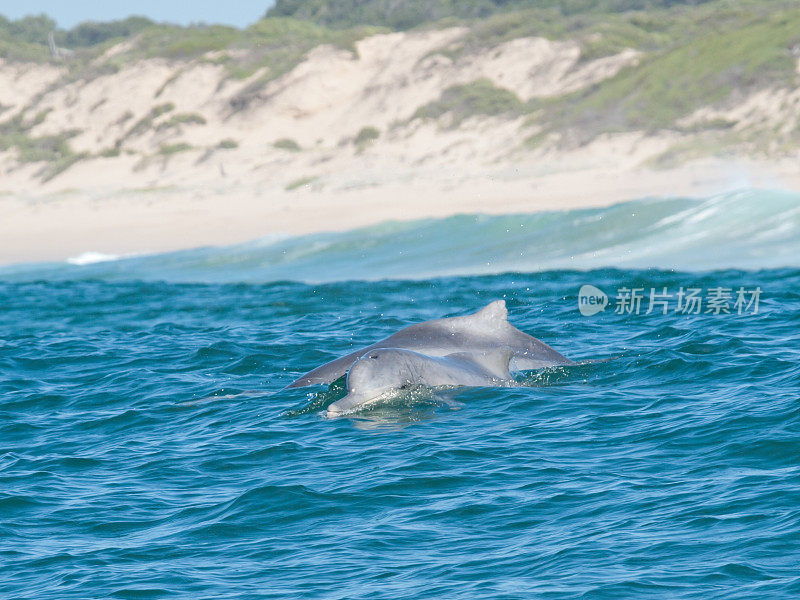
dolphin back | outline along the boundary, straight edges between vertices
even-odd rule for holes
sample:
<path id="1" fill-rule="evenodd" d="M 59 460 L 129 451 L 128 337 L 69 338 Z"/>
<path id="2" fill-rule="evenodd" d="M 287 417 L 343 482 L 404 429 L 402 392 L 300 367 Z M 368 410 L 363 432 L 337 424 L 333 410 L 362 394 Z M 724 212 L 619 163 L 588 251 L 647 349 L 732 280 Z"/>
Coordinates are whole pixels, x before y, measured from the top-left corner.
<path id="1" fill-rule="evenodd" d="M 356 360 L 371 350 L 379 348 L 402 348 L 440 357 L 461 352 L 488 354 L 498 348 L 510 348 L 515 368 L 522 370 L 535 369 L 558 365 L 573 365 L 573 362 L 543 342 L 515 328 L 507 321 L 508 311 L 504 300 L 496 300 L 478 311 L 469 315 L 439 319 L 411 325 L 384 339 L 329 362 L 306 373 L 286 387 L 293 388 L 331 383 L 346 374 Z M 494 366 L 494 372 L 501 372 L 500 367 Z"/>
<path id="2" fill-rule="evenodd" d="M 490 351 L 482 352 L 458 352 L 446 355 L 443 359 L 448 359 L 454 362 L 464 363 L 473 365 L 482 371 L 490 378 L 506 382 L 512 380 L 513 378 L 510 372 L 510 362 L 514 355 L 512 348 L 498 348 Z"/>

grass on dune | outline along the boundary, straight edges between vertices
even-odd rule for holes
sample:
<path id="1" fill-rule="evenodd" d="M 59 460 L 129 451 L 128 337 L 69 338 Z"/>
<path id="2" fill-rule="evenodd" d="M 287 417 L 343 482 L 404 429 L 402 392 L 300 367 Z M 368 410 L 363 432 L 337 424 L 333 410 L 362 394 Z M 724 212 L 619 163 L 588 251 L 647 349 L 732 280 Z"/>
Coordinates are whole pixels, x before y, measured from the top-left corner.
<path id="1" fill-rule="evenodd" d="M 451 127 L 456 127 L 469 117 L 478 115 L 487 116 L 495 116 L 502 115 L 517 116 L 526 112 L 526 105 L 510 90 L 496 86 L 488 79 L 482 78 L 472 82 L 449 87 L 442 94 L 440 98 L 417 109 L 412 118 L 429 119 L 437 119 L 445 115 L 449 115 Z"/>
<path id="2" fill-rule="evenodd" d="M 38 173 L 44 182 L 48 181 L 64 171 L 77 162 L 88 157 L 88 153 L 77 153 L 72 149 L 69 140 L 80 133 L 80 130 L 70 130 L 54 135 L 47 135 L 35 136 L 30 133 L 31 129 L 42 121 L 46 115 L 46 110 L 36 115 L 32 122 L 25 122 L 19 115 L 0 124 L 0 152 L 8 150 L 15 150 L 17 159 L 21 164 L 36 163 L 45 163 Z"/>
<path id="3" fill-rule="evenodd" d="M 307 176 L 292 181 L 288 183 L 285 187 L 285 191 L 292 191 L 300 188 L 309 187 L 309 188 L 319 180 L 319 176 Z"/>
<path id="4" fill-rule="evenodd" d="M 85 24 L 68 31 L 56 31 L 56 42 L 73 52 L 66 60 L 55 60 L 50 55 L 47 38 L 49 32 L 56 29 L 55 22 L 44 16 L 12 22 L 0 18 L 0 35 L 5 29 L 14 32 L 20 29 L 24 32 L 0 36 L 0 58 L 20 62 L 55 62 L 68 68 L 67 80 L 88 79 L 116 72 L 124 66 L 137 60 L 155 58 L 210 61 L 223 65 L 231 78 L 247 78 L 265 68 L 265 73 L 252 85 L 256 88 L 290 70 L 313 48 L 326 43 L 355 53 L 355 43 L 365 37 L 388 29 L 371 26 L 357 26 L 345 29 L 333 29 L 311 22 L 288 17 L 274 17 L 264 18 L 243 29 L 221 25 L 191 25 L 186 27 L 168 24 L 157 24 L 144 19 Z M 123 41 L 130 41 L 129 47 L 113 56 L 101 58 L 108 49 Z"/>
<path id="5" fill-rule="evenodd" d="M 172 59 L 181 59 L 194 58 L 211 51 L 225 49 L 231 44 L 240 32 L 236 28 L 222 25 L 190 27 L 179 27 L 171 25 L 154 25 L 143 31 L 139 36 L 134 53 L 147 58 L 160 57 Z"/>
<path id="6" fill-rule="evenodd" d="M 124 62 L 141 58 L 153 58 L 160 57 L 177 60 L 209 60 L 225 67 L 230 77 L 245 79 L 262 69 L 267 69 L 259 83 L 264 84 L 295 67 L 311 49 L 323 44 L 328 44 L 355 52 L 355 42 L 364 37 L 383 30 L 375 27 L 360 27 L 344 30 L 332 30 L 316 24 L 291 18 L 274 18 L 262 19 L 244 29 L 222 26 L 206 26 L 184 27 L 169 25 L 155 25 L 141 32 L 130 50 L 113 60 Z M 219 53 L 215 58 L 204 58 L 207 53 Z"/>
<path id="7" fill-rule="evenodd" d="M 191 150 L 194 148 L 190 145 L 183 142 L 168 144 L 161 144 L 158 150 L 158 154 L 162 155 L 167 156 Z"/>
<path id="8" fill-rule="evenodd" d="M 716 29 L 670 48 L 645 56 L 637 66 L 625 69 L 615 76 L 589 88 L 549 102 L 544 118 L 551 128 L 568 128 L 581 131 L 583 136 L 593 137 L 599 133 L 637 129 L 649 130 L 673 127 L 676 121 L 703 106 L 719 104 L 732 96 L 771 86 L 792 86 L 797 84 L 796 60 L 791 51 L 800 41 L 800 11 L 788 11 L 736 27 Z"/>
<path id="9" fill-rule="evenodd" d="M 71 130 L 55 135 L 33 136 L 30 131 L 40 120 L 41 113 L 31 122 L 25 122 L 19 115 L 0 124 L 0 151 L 16 149 L 18 161 L 22 163 L 45 162 L 51 162 L 75 155 L 69 144 L 69 139 L 81 132 L 77 130 Z"/>
<path id="10" fill-rule="evenodd" d="M 233 48 L 250 49 L 250 54 L 240 61 L 232 72 L 236 76 L 245 76 L 262 67 L 268 67 L 270 76 L 275 77 L 288 71 L 301 61 L 308 51 L 322 44 L 326 44 L 355 53 L 357 41 L 374 34 L 389 31 L 383 28 L 361 26 L 343 30 L 334 30 L 308 22 L 290 18 L 275 18 L 261 19 L 243 31 L 243 36 L 233 44 Z"/>
<path id="11" fill-rule="evenodd" d="M 167 120 L 160 123 L 155 127 L 156 131 L 172 129 L 176 129 L 183 125 L 206 125 L 206 120 L 202 115 L 195 113 L 180 113 L 172 116 Z"/>
<path id="12" fill-rule="evenodd" d="M 285 150 L 292 152 L 297 152 L 301 151 L 301 147 L 294 139 L 288 138 L 281 138 L 273 143 L 273 148 Z"/>

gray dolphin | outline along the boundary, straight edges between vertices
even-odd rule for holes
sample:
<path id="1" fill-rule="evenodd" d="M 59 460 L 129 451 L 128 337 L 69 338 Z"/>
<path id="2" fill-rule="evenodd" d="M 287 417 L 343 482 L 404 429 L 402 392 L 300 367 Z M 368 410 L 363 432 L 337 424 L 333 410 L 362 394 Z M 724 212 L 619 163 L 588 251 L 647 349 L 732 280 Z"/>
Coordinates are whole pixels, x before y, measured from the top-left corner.
<path id="1" fill-rule="evenodd" d="M 347 374 L 347 395 L 329 406 L 326 415 L 332 417 L 365 405 L 387 393 L 418 385 L 431 387 L 454 386 L 501 386 L 506 387 L 518 385 L 509 373 L 509 365 L 513 352 L 508 348 L 479 353 L 458 352 L 442 357 L 435 357 L 404 349 L 390 348 L 380 348 L 368 352 L 353 364 Z"/>
<path id="2" fill-rule="evenodd" d="M 386 338 L 312 370 L 291 383 L 287 388 L 292 388 L 318 384 L 329 384 L 344 375 L 357 360 L 371 350 L 382 348 L 393 348 L 410 350 L 434 357 L 442 357 L 460 352 L 477 353 L 487 353 L 499 348 L 511 350 L 514 366 L 521 371 L 559 365 L 574 365 L 575 363 L 541 341 L 519 330 L 508 322 L 508 312 L 504 300 L 496 300 L 472 315 L 433 320 L 409 326 Z"/>

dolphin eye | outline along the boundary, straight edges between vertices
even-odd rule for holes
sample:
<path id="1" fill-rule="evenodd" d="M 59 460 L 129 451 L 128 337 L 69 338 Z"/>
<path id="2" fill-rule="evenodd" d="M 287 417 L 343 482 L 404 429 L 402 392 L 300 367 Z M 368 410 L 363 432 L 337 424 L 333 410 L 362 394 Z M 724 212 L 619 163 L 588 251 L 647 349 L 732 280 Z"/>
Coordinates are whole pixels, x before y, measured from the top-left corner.
<path id="1" fill-rule="evenodd" d="M 378 355 L 372 355 L 368 358 L 373 359 L 378 359 Z"/>

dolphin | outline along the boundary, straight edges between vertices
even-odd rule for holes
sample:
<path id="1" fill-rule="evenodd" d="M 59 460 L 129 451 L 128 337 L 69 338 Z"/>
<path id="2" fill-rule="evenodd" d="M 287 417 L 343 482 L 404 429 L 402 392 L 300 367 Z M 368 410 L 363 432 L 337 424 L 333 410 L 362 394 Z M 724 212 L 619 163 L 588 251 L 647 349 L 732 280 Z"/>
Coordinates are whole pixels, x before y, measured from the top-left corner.
<path id="1" fill-rule="evenodd" d="M 504 387 L 517 386 L 509 370 L 509 365 L 513 352 L 509 347 L 478 353 L 459 352 L 440 357 L 435 357 L 404 349 L 392 348 L 380 348 L 370 351 L 356 360 L 347 373 L 347 395 L 330 405 L 327 410 L 327 417 L 335 417 L 342 413 L 351 411 L 371 402 L 388 393 L 419 385 L 431 387 L 454 386 L 485 386 Z"/>
<path id="2" fill-rule="evenodd" d="M 409 326 L 382 340 L 318 367 L 303 375 L 286 387 L 293 388 L 321 384 L 329 384 L 343 376 L 359 358 L 363 357 L 367 352 L 381 348 L 391 348 L 409 350 L 433 357 L 443 357 L 461 352 L 476 354 L 486 353 L 500 348 L 511 349 L 514 367 L 520 370 L 529 370 L 560 365 L 574 365 L 575 363 L 541 341 L 519 330 L 508 322 L 508 312 L 504 300 L 496 300 L 475 313 L 469 315 L 432 320 Z"/>

